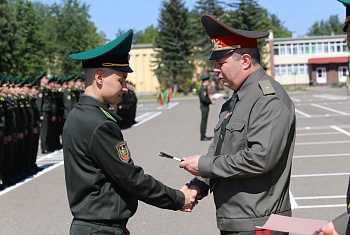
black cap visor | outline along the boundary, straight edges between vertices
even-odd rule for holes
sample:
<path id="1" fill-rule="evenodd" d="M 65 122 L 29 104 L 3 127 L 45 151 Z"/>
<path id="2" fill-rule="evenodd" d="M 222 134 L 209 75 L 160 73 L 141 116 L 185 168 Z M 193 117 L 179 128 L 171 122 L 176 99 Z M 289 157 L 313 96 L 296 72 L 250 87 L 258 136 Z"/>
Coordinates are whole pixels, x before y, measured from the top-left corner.
<path id="1" fill-rule="evenodd" d="M 210 56 L 209 60 L 215 60 L 227 55 L 233 52 L 235 50 L 231 49 L 230 50 L 214 51 L 212 51 Z"/>

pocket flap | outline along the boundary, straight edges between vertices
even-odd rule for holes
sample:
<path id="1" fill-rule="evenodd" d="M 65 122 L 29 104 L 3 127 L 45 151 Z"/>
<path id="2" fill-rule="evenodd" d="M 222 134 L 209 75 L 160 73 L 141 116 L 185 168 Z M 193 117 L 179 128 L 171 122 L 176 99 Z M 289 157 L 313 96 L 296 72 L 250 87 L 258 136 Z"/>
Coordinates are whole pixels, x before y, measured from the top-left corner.
<path id="1" fill-rule="evenodd" d="M 230 122 L 229 122 L 226 127 L 227 130 L 234 131 L 242 131 L 245 125 L 245 122 L 243 121 L 236 121 L 238 120 Z"/>

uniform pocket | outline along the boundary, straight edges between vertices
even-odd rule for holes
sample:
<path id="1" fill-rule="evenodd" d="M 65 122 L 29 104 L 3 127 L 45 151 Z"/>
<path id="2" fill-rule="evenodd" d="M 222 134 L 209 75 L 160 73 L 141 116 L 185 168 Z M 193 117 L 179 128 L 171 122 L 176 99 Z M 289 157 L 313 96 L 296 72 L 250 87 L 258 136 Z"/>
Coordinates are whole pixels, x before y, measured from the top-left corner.
<path id="1" fill-rule="evenodd" d="M 235 121 L 229 122 L 226 127 L 226 131 L 227 130 L 231 132 L 238 131 L 238 132 L 242 132 L 244 128 L 245 124 L 245 122 L 244 121 L 236 120 Z"/>

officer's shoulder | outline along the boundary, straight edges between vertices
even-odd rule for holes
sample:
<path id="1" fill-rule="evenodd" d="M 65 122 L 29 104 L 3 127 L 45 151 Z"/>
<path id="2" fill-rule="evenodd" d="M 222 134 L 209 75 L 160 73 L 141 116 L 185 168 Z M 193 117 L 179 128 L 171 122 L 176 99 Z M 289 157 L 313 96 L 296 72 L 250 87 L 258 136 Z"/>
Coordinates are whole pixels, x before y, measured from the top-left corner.
<path id="1" fill-rule="evenodd" d="M 263 80 L 258 81 L 259 86 L 264 96 L 269 95 L 274 95 L 275 93 L 274 87 L 273 86 L 270 81 L 271 80 L 265 79 Z"/>

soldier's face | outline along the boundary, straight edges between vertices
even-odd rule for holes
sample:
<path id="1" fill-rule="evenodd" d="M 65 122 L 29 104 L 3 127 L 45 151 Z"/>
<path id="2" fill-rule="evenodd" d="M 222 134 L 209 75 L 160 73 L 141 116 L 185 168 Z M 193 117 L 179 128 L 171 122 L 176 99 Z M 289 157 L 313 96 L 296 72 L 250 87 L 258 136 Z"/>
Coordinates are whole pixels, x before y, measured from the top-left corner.
<path id="1" fill-rule="evenodd" d="M 116 104 L 118 103 L 121 96 L 122 96 L 123 92 L 127 92 L 126 78 L 127 78 L 128 73 L 109 69 L 111 73 L 105 74 L 105 75 L 102 82 L 103 82 L 102 86 L 104 99 L 105 102 L 111 104 Z"/>

